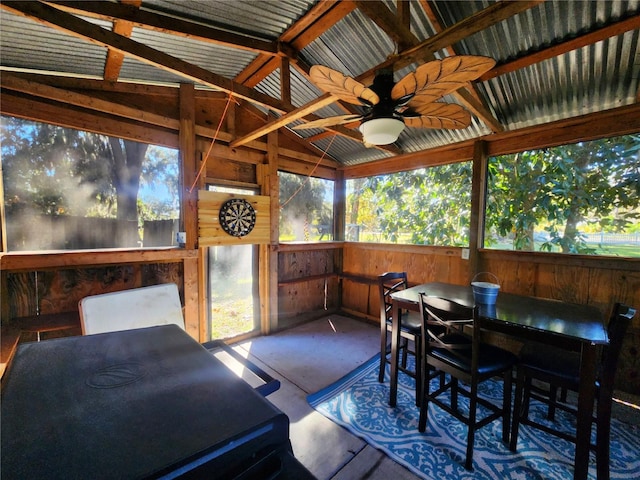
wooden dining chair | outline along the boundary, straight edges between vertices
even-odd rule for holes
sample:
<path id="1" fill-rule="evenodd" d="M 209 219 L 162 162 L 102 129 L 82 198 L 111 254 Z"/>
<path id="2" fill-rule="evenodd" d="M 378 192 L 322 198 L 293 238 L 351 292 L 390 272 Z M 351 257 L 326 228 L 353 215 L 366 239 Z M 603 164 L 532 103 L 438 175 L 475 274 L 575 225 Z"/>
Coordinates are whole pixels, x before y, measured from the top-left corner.
<path id="1" fill-rule="evenodd" d="M 543 424 L 529 417 L 530 402 L 532 398 L 547 405 L 547 420 L 554 420 L 556 408 L 576 416 L 577 409 L 557 397 L 558 390 L 569 390 L 577 393 L 579 389 L 580 354 L 575 352 L 570 352 L 550 346 L 531 343 L 524 345 L 520 353 L 517 369 L 516 391 L 514 405 L 514 414 L 510 445 L 511 451 L 516 452 L 520 424 L 528 425 L 568 441 L 576 443 L 575 432 L 570 433 L 553 427 L 551 423 Z M 597 468 L 597 479 L 609 479 L 610 427 L 614 383 L 617 364 L 625 334 L 635 313 L 635 309 L 618 303 L 614 307 L 607 329 L 609 342 L 602 350 L 596 376 L 596 398 L 597 406 L 591 423 L 596 425 L 596 443 L 590 446 L 596 452 Z M 548 385 L 548 390 L 539 384 Z"/>
<path id="2" fill-rule="evenodd" d="M 390 361 L 392 320 L 392 294 L 408 288 L 407 272 L 387 272 L 378 276 L 380 315 L 380 349 L 379 382 L 384 382 L 385 367 Z M 398 369 L 416 379 L 416 405 L 418 405 L 421 389 L 420 383 L 422 376 L 420 371 L 421 365 L 420 357 L 421 345 L 421 318 L 419 312 L 403 311 L 401 319 L 401 343 L 398 347 L 401 354 L 401 361 Z M 410 353 L 415 356 L 415 370 L 407 369 L 407 357 Z M 413 348 L 409 343 L 413 342 Z"/>
<path id="3" fill-rule="evenodd" d="M 468 426 L 465 465 L 465 469 L 473 470 L 473 449 L 476 430 L 502 417 L 502 441 L 508 444 L 510 429 L 512 372 L 517 359 L 514 354 L 498 347 L 481 342 L 480 338 L 484 320 L 478 314 L 478 307 L 468 307 L 447 299 L 428 296 L 421 292 L 420 297 L 421 328 L 423 340 L 422 347 L 423 371 L 428 371 L 429 366 L 448 374 L 448 381 L 441 383 L 437 389 L 432 392 L 429 380 L 424 380 L 424 394 L 420 405 L 419 432 L 425 432 L 427 423 L 429 402 L 432 402 Z M 478 395 L 478 384 L 497 376 L 503 376 L 503 396 L 501 404 L 496 404 Z M 458 396 L 462 394 L 470 399 L 467 413 L 459 407 Z M 478 417 L 478 405 L 485 407 L 482 419 Z M 465 327 L 471 327 L 471 336 L 465 332 Z M 447 392 L 451 395 L 448 401 L 442 396 Z"/>

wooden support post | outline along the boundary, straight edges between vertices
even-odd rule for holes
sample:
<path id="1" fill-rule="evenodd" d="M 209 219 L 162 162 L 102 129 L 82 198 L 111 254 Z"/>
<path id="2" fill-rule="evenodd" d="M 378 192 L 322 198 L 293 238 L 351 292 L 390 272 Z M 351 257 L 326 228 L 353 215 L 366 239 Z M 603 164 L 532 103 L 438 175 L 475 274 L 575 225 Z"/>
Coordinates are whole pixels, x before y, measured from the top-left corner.
<path id="1" fill-rule="evenodd" d="M 469 236 L 469 282 L 479 270 L 479 254 L 478 249 L 483 247 L 485 222 L 485 215 L 486 195 L 487 187 L 486 183 L 488 158 L 486 146 L 486 142 L 482 141 L 475 141 L 474 146 L 472 183 L 471 214 Z"/>
<path id="2" fill-rule="evenodd" d="M 280 62 L 280 81 L 281 97 L 282 101 L 287 103 L 291 103 L 291 92 L 290 69 L 290 65 L 289 58 L 282 56 Z"/>
<path id="3" fill-rule="evenodd" d="M 180 230 L 186 232 L 186 238 L 185 249 L 192 250 L 197 249 L 197 196 L 200 185 L 194 185 L 198 169 L 196 158 L 195 113 L 195 90 L 193 84 L 181 84 L 180 91 L 180 129 L 179 133 L 180 161 L 181 211 Z M 197 258 L 186 258 L 184 262 L 184 306 L 185 326 L 188 333 L 196 339 L 201 339 L 206 320 L 204 323 L 199 312 L 198 267 Z"/>
<path id="4" fill-rule="evenodd" d="M 346 211 L 346 183 L 343 170 L 337 170 L 334 185 L 334 200 L 333 241 L 345 241 Z M 342 309 L 342 287 L 343 261 L 343 248 L 334 249 L 334 273 L 339 275 L 337 296 L 339 304 L 336 306 Z"/>
<path id="5" fill-rule="evenodd" d="M 278 170 L 278 132 L 269 132 L 267 145 L 266 164 L 259 168 L 259 182 L 261 186 L 261 194 L 270 196 L 270 243 L 260 245 L 260 284 L 259 288 L 260 292 L 261 327 L 262 333 L 267 335 L 277 328 L 278 324 L 278 254 L 279 232 L 279 193 Z"/>

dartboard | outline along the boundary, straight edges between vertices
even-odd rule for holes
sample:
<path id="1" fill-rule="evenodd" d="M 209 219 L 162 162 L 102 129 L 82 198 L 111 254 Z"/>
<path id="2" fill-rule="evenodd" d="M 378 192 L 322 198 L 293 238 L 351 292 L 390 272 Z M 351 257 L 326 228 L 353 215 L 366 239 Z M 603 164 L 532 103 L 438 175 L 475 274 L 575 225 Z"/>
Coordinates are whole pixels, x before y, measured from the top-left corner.
<path id="1" fill-rule="evenodd" d="M 256 220 L 256 214 L 252 205 L 247 201 L 243 199 L 230 199 L 223 203 L 220 209 L 219 216 L 220 224 L 227 234 L 237 237 L 242 237 L 248 235 L 254 228 Z"/>

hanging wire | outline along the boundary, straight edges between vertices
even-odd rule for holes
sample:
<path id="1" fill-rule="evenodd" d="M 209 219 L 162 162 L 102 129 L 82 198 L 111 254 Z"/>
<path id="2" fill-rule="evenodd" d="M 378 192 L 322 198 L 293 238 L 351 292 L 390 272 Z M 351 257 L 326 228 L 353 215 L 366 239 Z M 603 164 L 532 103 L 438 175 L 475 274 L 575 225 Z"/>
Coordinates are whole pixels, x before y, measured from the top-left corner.
<path id="1" fill-rule="evenodd" d="M 207 160 L 212 149 L 216 141 L 223 122 L 225 120 L 228 109 L 231 102 L 233 98 L 233 92 L 230 92 L 227 103 L 223 112 L 219 123 L 213 138 L 209 147 L 207 151 L 201 166 L 191 187 L 188 191 L 191 193 L 195 187 L 203 171 L 206 166 Z M 238 102 L 235 103 L 238 104 Z"/>
<path id="2" fill-rule="evenodd" d="M 323 159 L 326 155 L 333 142 L 337 136 L 335 133 L 330 142 L 326 148 L 305 180 L 300 186 L 285 202 L 280 205 L 280 209 L 284 208 L 288 204 L 304 187 L 309 181 L 311 177 Z"/>

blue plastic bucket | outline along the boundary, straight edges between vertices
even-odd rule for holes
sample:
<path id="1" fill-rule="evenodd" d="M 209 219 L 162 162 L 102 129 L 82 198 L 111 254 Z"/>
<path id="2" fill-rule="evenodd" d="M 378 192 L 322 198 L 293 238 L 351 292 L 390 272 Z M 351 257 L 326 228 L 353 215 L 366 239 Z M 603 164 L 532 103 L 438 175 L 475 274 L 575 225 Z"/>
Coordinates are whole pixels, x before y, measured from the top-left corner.
<path id="1" fill-rule="evenodd" d="M 475 278 L 481 274 L 477 274 L 471 284 L 475 303 L 487 305 L 494 305 L 496 301 L 500 286 L 498 283 L 479 281 L 475 281 Z M 497 277 L 495 275 L 482 272 L 483 273 L 493 276 L 497 281 Z"/>

